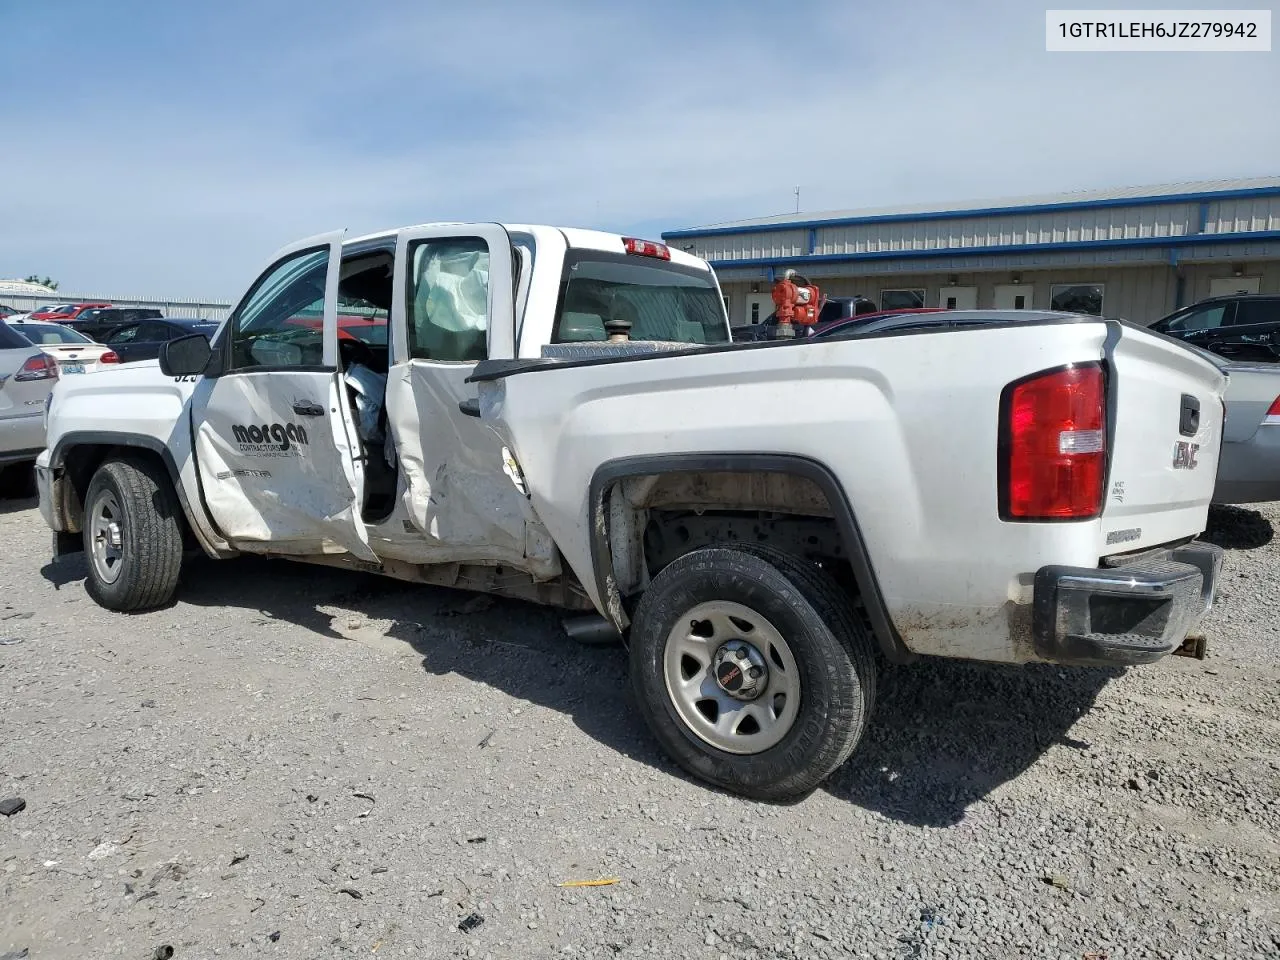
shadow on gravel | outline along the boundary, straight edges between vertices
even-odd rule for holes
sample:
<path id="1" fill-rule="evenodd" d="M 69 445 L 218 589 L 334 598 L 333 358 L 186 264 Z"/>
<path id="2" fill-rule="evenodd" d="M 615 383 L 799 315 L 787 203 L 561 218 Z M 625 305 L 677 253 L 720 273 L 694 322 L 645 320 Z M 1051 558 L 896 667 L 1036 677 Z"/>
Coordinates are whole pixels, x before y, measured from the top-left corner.
<path id="1" fill-rule="evenodd" d="M 377 632 L 401 642 L 421 657 L 421 668 L 434 675 L 456 674 L 519 698 L 569 715 L 586 734 L 613 750 L 666 770 L 674 770 L 659 751 L 630 702 L 625 653 L 621 647 L 588 647 L 575 643 L 563 632 L 558 611 L 523 602 L 287 561 L 245 557 L 230 561 L 214 561 L 199 557 L 186 563 L 176 604 L 215 608 L 238 608 L 258 615 L 242 633 L 272 628 L 277 620 L 341 642 L 353 642 L 340 629 L 369 620 L 391 620 L 390 626 Z M 85 578 L 84 556 L 74 555 L 47 565 L 41 572 L 55 587 Z M 332 604 L 346 611 L 337 618 L 320 608 Z"/>
<path id="2" fill-rule="evenodd" d="M 1208 527 L 1201 539 L 1228 549 L 1257 549 L 1270 543 L 1274 537 L 1274 529 L 1271 521 L 1256 510 L 1228 505 L 1214 505 L 1209 508 Z"/>
<path id="3" fill-rule="evenodd" d="M 18 498 L 13 498 L 0 494 L 0 515 L 38 509 L 38 498 L 25 496 Z"/>
<path id="4" fill-rule="evenodd" d="M 1063 668 L 1037 664 L 1019 667 L 938 661 L 883 670 L 876 708 L 868 731 L 853 758 L 825 784 L 830 794 L 902 822 L 942 828 L 962 821 L 967 807 L 1026 770 L 1055 742 L 1082 749 L 1089 746 L 1068 736 L 1068 731 L 1091 706 L 1106 683 L 1123 672 L 1118 669 Z"/>
<path id="5" fill-rule="evenodd" d="M 212 608 L 241 608 L 259 614 L 240 630 L 271 629 L 277 620 L 323 636 L 353 643 L 336 628 L 334 615 L 320 608 L 336 604 L 339 629 L 389 619 L 390 627 L 378 631 L 404 643 L 421 657 L 421 668 L 433 675 L 457 674 L 511 696 L 567 714 L 583 732 L 611 750 L 686 780 L 692 780 L 662 755 L 631 701 L 625 651 L 620 647 L 586 647 L 569 640 L 555 609 L 425 585 L 291 562 L 243 558 L 228 563 L 199 559 L 187 563 L 177 604 Z M 943 827 L 962 821 L 967 807 L 1023 772 L 1055 743 L 1084 747 L 1066 734 L 1117 671 L 1028 666 L 1026 668 L 934 661 L 881 672 L 878 700 L 869 730 L 853 758 L 824 785 L 834 796 L 904 823 Z M 58 587 L 84 578 L 84 558 L 78 554 L 47 565 L 41 573 Z M 520 723 L 519 717 L 497 716 L 493 724 L 500 735 L 503 724 Z"/>

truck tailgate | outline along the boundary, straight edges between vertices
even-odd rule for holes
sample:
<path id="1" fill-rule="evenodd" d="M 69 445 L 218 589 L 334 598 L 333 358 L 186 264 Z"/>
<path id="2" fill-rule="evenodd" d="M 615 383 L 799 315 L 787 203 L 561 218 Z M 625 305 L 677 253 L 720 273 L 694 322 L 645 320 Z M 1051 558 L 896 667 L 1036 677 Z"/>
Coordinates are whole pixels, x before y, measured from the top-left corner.
<path id="1" fill-rule="evenodd" d="M 1115 328 L 1121 332 L 1110 358 L 1112 366 L 1111 458 L 1106 502 L 1102 518 L 1103 554 L 1119 553 L 1181 539 L 1203 530 L 1215 483 L 1223 429 L 1225 377 L 1211 362 L 1173 341 L 1127 325 Z"/>

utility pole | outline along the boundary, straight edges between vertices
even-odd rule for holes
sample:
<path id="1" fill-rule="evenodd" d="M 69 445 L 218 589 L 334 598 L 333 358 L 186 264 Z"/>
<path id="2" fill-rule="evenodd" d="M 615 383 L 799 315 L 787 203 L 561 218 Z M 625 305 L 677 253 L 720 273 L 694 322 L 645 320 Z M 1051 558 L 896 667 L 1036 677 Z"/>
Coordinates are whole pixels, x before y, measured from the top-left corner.
<path id="1" fill-rule="evenodd" d="M 798 185 L 794 188 L 795 204 L 795 212 L 798 214 L 800 211 L 800 188 Z"/>

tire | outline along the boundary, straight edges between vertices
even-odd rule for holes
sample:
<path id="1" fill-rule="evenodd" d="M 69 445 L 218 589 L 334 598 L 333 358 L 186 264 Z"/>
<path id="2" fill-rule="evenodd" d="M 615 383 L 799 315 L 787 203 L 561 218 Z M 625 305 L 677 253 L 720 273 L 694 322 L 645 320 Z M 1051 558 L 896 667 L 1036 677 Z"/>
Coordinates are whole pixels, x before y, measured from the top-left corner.
<path id="1" fill-rule="evenodd" d="M 183 554 L 183 516 L 167 471 L 157 462 L 139 458 L 108 460 L 97 468 L 86 493 L 82 527 L 88 570 L 85 589 L 99 605 L 120 612 L 142 611 L 170 603 L 178 584 Z"/>
<path id="2" fill-rule="evenodd" d="M 760 800 L 781 801 L 808 793 L 848 759 L 864 733 L 874 700 L 876 668 L 872 638 L 849 597 L 823 570 L 765 545 L 737 544 L 694 550 L 668 565 L 652 580 L 634 615 L 630 638 L 631 684 L 644 719 L 667 753 L 687 772 L 724 789 Z M 752 700 L 739 700 L 714 675 L 733 668 L 716 659 L 748 638 L 756 651 L 740 664 L 765 666 L 762 689 Z"/>

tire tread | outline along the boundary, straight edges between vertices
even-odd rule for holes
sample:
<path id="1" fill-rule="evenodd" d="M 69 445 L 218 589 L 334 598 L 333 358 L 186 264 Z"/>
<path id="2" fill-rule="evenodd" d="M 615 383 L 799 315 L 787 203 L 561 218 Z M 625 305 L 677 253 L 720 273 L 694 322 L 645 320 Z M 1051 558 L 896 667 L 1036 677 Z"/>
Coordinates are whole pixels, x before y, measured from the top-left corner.
<path id="1" fill-rule="evenodd" d="M 104 462 L 95 474 L 86 497 L 85 545 L 89 558 L 89 574 L 85 584 L 94 600 L 107 608 L 122 612 L 140 611 L 165 605 L 173 598 L 180 576 L 183 554 L 183 522 L 181 508 L 167 473 L 159 463 L 143 458 L 124 457 Z M 109 585 L 96 579 L 91 553 L 90 530 L 87 513 L 100 482 L 114 488 L 127 525 L 124 535 L 127 540 L 125 562 L 119 579 Z"/>

